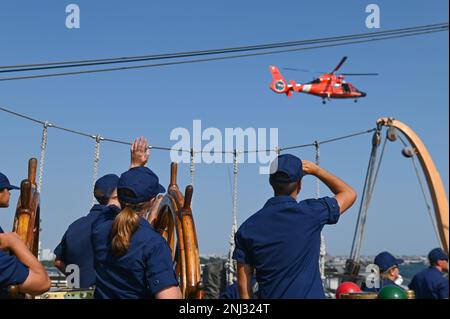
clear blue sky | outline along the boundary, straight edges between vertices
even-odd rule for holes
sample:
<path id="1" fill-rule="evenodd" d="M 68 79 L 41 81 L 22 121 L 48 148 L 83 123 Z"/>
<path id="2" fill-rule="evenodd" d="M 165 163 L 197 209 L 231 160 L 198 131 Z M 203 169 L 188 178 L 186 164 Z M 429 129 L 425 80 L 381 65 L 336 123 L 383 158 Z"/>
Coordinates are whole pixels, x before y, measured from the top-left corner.
<path id="1" fill-rule="evenodd" d="M 153 145 L 172 146 L 169 135 L 175 127 L 191 128 L 193 119 L 201 119 L 204 127 L 279 128 L 280 146 L 296 145 L 372 128 L 379 117 L 392 116 L 410 125 L 424 141 L 433 157 L 448 192 L 449 141 L 448 98 L 448 32 L 432 35 L 351 46 L 216 62 L 71 77 L 42 79 L 0 83 L 0 105 L 61 125 L 124 140 L 140 135 L 146 135 Z M 277 6 L 274 1 L 132 1 L 75 1 L 81 8 L 81 29 L 71 31 L 65 27 L 65 7 L 70 1 L 4 1 L 0 3 L 0 65 L 91 58 L 97 58 L 183 51 L 295 40 L 365 32 L 365 7 L 371 1 L 296 1 Z M 411 163 L 400 155 L 401 145 L 389 144 L 369 215 L 362 254 L 375 254 L 383 249 L 398 254 L 424 254 L 437 243 Z M 42 197 L 42 247 L 53 249 L 70 223 L 89 211 L 91 200 L 93 141 L 50 129 Z M 271 92 L 268 87 L 271 80 L 268 68 L 269 64 L 320 70 L 333 68 L 343 55 L 350 57 L 343 69 L 348 72 L 380 72 L 380 77 L 354 78 L 352 82 L 369 96 L 355 105 L 352 101 L 334 101 L 324 106 L 318 98 L 302 95 L 289 99 Z M 194 211 L 201 253 L 226 253 L 231 225 L 231 196 L 226 164 L 197 166 L 194 202 Z M 1 113 L 0 125 L 2 129 L 0 170 L 16 183 L 25 177 L 27 158 L 39 156 L 41 127 Z M 370 135 L 343 142 L 322 147 L 322 166 L 349 182 L 361 193 L 370 149 Z M 448 21 L 448 1 L 415 1 L 375 1 L 381 8 L 381 28 L 386 29 Z M 266 176 L 258 175 L 258 165 L 245 164 L 240 167 L 238 210 L 239 223 L 258 210 L 272 194 Z M 326 228 L 325 235 L 328 253 L 338 255 L 349 254 L 358 208 L 356 204 L 337 224 Z M 126 146 L 103 143 L 99 174 L 120 173 L 128 167 L 129 153 Z M 168 184 L 169 153 L 153 151 L 150 166 L 159 174 L 163 184 Z M 312 197 L 315 190 L 315 179 L 306 176 L 301 197 Z M 6 230 L 11 227 L 14 208 L 0 213 L 0 223 Z M 183 188 L 189 182 L 188 165 L 179 167 L 180 184 Z M 312 74 L 286 73 L 300 82 L 311 80 Z M 305 159 L 313 159 L 313 148 L 293 152 Z"/>

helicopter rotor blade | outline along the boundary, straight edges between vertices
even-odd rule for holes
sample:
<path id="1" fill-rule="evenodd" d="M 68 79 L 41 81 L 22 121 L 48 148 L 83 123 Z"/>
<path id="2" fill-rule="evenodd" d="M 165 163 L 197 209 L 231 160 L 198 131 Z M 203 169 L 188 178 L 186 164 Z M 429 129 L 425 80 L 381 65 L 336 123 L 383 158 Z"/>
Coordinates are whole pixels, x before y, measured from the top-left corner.
<path id="1" fill-rule="evenodd" d="M 380 74 L 378 73 L 340 73 L 340 75 L 349 76 L 377 76 Z"/>
<path id="2" fill-rule="evenodd" d="M 281 69 L 290 71 L 305 72 L 314 72 L 314 71 L 306 69 L 291 68 L 289 67 L 284 67 Z"/>
<path id="3" fill-rule="evenodd" d="M 300 72 L 309 73 L 316 74 L 314 75 L 319 75 L 327 73 L 328 72 L 314 70 L 308 69 L 303 69 L 287 67 L 283 67 L 282 69 L 288 71 Z"/>
<path id="4" fill-rule="evenodd" d="M 331 73 L 332 74 L 333 74 L 338 70 L 339 70 L 342 65 L 344 64 L 348 57 L 346 56 L 344 56 L 339 63 Z"/>

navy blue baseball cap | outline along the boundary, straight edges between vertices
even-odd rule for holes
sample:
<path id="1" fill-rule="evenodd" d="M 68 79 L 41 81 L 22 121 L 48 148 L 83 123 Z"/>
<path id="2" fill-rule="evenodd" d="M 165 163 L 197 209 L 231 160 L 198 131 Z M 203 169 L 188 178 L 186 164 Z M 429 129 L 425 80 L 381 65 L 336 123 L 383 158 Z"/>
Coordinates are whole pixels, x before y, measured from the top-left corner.
<path id="1" fill-rule="evenodd" d="M 440 248 L 436 248 L 432 250 L 431 250 L 428 255 L 428 258 L 430 262 L 435 262 L 440 260 L 444 260 L 448 261 L 448 255 Z"/>
<path id="2" fill-rule="evenodd" d="M 136 167 L 138 168 L 133 168 L 122 174 L 118 182 L 118 197 L 121 202 L 135 204 L 149 201 L 160 193 L 165 193 L 165 188 L 159 184 L 159 178 L 153 171 L 146 167 Z"/>
<path id="3" fill-rule="evenodd" d="M 20 189 L 19 187 L 11 185 L 6 175 L 0 173 L 0 190 L 6 189 L 11 190 L 16 190 Z"/>
<path id="4" fill-rule="evenodd" d="M 285 183 L 300 182 L 304 174 L 302 166 L 302 162 L 300 158 L 290 154 L 279 155 L 271 164 L 270 169 L 270 181 Z M 279 173 L 280 172 L 287 174 L 287 178 L 280 179 L 275 177 L 275 173 Z"/>
<path id="5" fill-rule="evenodd" d="M 106 204 L 110 198 L 112 194 L 117 187 L 119 179 L 118 175 L 112 174 L 108 174 L 98 179 L 95 184 L 94 189 L 94 195 L 98 202 L 102 204 Z"/>
<path id="6" fill-rule="evenodd" d="M 386 271 L 390 268 L 394 266 L 396 266 L 403 263 L 404 261 L 403 259 L 399 259 L 394 257 L 393 255 L 386 251 L 380 253 L 375 257 L 374 262 L 380 269 L 381 273 Z"/>

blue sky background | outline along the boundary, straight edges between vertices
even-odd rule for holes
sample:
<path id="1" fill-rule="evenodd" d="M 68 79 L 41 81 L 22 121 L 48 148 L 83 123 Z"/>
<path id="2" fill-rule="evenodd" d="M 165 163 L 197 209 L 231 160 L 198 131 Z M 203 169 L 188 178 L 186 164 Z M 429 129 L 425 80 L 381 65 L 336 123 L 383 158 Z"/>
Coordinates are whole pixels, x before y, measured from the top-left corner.
<path id="1" fill-rule="evenodd" d="M 448 32 L 439 34 L 349 46 L 241 59 L 91 75 L 7 82 L 0 82 L 0 105 L 56 124 L 127 141 L 138 135 L 146 135 L 153 145 L 171 146 L 170 131 L 177 127 L 191 128 L 193 119 L 201 119 L 203 127 L 279 128 L 279 141 L 282 146 L 296 145 L 346 134 L 374 127 L 376 119 L 385 116 L 395 117 L 411 126 L 427 145 L 448 191 L 449 135 L 448 104 Z M 277 6 L 273 1 L 85 1 L 75 1 L 81 8 L 81 29 L 71 31 L 65 27 L 65 8 L 71 1 L 5 1 L 0 2 L 0 65 L 6 65 L 63 60 L 125 56 L 217 48 L 304 39 L 367 32 L 365 7 L 371 1 L 296 1 Z M 389 143 L 369 214 L 362 254 L 375 254 L 383 249 L 397 254 L 424 254 L 438 244 L 410 161 L 400 156 L 401 144 Z M 88 212 L 91 203 L 92 163 L 94 144 L 92 140 L 50 129 L 42 197 L 42 245 L 53 249 L 70 223 Z M 228 173 L 229 164 L 197 165 L 194 201 L 194 211 L 201 253 L 226 253 L 231 225 L 231 194 Z M 324 106 L 318 98 L 301 94 L 289 99 L 271 92 L 268 87 L 271 80 L 268 65 L 331 70 L 345 54 L 349 58 L 342 72 L 380 72 L 380 77 L 354 78 L 348 79 L 369 96 L 356 104 L 351 101 L 334 101 Z M 1 170 L 16 184 L 25 177 L 27 158 L 39 157 L 41 127 L 0 112 L 0 126 L 3 133 L 0 142 Z M 322 146 L 322 166 L 347 181 L 361 193 L 370 149 L 370 134 L 347 141 Z M 381 8 L 381 30 L 448 21 L 448 1 L 416 1 L 375 1 Z M 258 164 L 240 165 L 238 211 L 239 223 L 258 210 L 272 194 L 266 177 L 258 174 Z M 359 204 L 355 206 L 334 226 L 325 227 L 327 252 L 335 256 L 349 254 Z M 128 167 L 129 152 L 126 146 L 102 143 L 100 173 L 120 173 Z M 159 174 L 163 184 L 168 184 L 170 158 L 168 153 L 154 150 L 149 165 Z M 315 180 L 306 176 L 301 198 L 312 197 L 315 191 Z M 0 213 L 0 224 L 6 229 L 11 228 L 14 208 Z M 189 165 L 179 167 L 179 183 L 183 188 L 189 181 Z M 301 82 L 311 80 L 312 74 L 286 72 L 285 76 Z M 310 148 L 292 152 L 306 159 L 314 159 L 314 150 Z M 14 207 L 18 194 L 14 193 L 12 202 Z M 323 185 L 323 195 L 329 194 Z"/>

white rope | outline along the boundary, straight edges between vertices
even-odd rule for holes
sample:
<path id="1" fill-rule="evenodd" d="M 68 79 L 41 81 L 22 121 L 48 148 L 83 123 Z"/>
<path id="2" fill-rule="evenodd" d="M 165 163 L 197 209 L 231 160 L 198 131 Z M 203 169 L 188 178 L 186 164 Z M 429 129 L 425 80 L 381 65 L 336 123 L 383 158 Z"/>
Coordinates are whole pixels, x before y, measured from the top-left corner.
<path id="1" fill-rule="evenodd" d="M 43 177 L 45 159 L 47 142 L 47 131 L 49 126 L 50 128 L 51 124 L 50 123 L 46 121 L 43 125 L 42 137 L 41 144 L 41 150 L 40 157 L 39 170 L 37 186 L 37 190 L 39 193 L 41 192 Z"/>
<path id="2" fill-rule="evenodd" d="M 97 135 L 92 137 L 95 138 L 95 145 L 94 156 L 93 175 L 93 182 L 92 187 L 93 193 L 92 202 L 92 206 L 96 203 L 96 199 L 94 193 L 95 184 L 97 180 L 98 176 L 98 170 L 100 158 L 100 143 L 102 139 L 101 135 Z"/>
<path id="3" fill-rule="evenodd" d="M 326 250 L 325 239 L 323 233 L 321 232 L 320 252 L 320 256 L 319 263 L 321 278 L 323 282 L 326 279 L 325 274 L 325 264 Z M 314 143 L 315 149 L 315 161 L 316 165 L 320 166 L 320 145 L 319 141 L 315 141 Z M 316 199 L 320 198 L 320 181 L 317 177 L 316 180 Z"/>
<path id="4" fill-rule="evenodd" d="M 227 282 L 230 286 L 235 281 L 236 271 L 234 264 L 233 258 L 232 258 L 235 247 L 235 235 L 237 231 L 237 203 L 238 191 L 237 187 L 238 179 L 238 152 L 236 149 L 233 154 L 233 191 L 232 214 L 232 227 L 231 232 L 229 238 L 229 244 L 230 246 L 228 255 L 227 268 Z"/>

